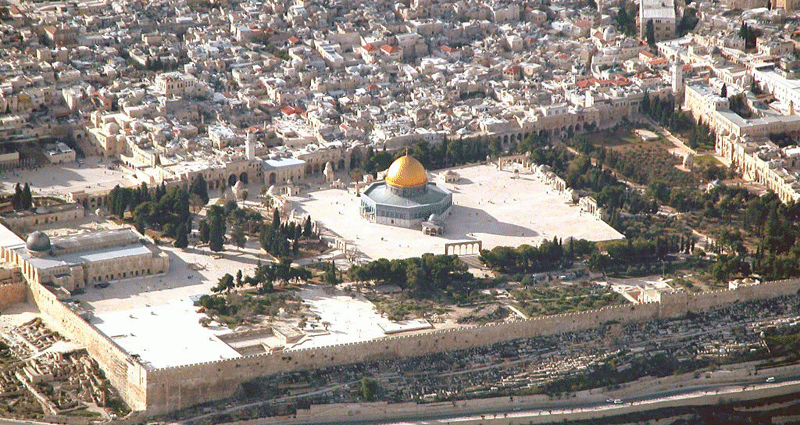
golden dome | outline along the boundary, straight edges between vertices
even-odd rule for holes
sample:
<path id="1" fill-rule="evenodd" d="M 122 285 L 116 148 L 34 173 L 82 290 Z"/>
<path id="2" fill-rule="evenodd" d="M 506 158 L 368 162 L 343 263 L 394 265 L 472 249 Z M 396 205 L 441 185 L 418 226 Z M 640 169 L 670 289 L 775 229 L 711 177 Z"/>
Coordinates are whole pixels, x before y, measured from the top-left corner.
<path id="1" fill-rule="evenodd" d="M 385 180 L 387 184 L 397 187 L 415 187 L 427 184 L 427 175 L 424 166 L 414 158 L 406 154 L 394 161 L 388 169 Z"/>

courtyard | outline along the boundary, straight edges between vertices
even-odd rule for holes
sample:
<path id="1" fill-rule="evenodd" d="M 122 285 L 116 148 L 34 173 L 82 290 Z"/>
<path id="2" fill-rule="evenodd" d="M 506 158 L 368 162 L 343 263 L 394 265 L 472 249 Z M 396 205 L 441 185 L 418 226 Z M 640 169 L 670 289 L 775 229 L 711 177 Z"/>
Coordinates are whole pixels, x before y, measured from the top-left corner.
<path id="1" fill-rule="evenodd" d="M 130 171 L 113 166 L 112 160 L 99 157 L 87 157 L 82 163 L 72 162 L 29 169 L 20 169 L 0 173 L 0 193 L 13 193 L 15 184 L 19 182 L 23 186 L 27 181 L 30 185 L 32 191 L 35 195 L 52 196 L 63 198 L 66 193 L 80 191 L 90 193 L 101 192 L 105 193 L 117 185 L 125 187 L 137 185 L 135 178 Z"/>
<path id="2" fill-rule="evenodd" d="M 510 170 L 498 170 L 494 165 L 476 165 L 454 169 L 462 177 L 455 183 L 439 183 L 453 192 L 453 206 L 443 236 L 425 236 L 417 229 L 409 229 L 372 223 L 361 217 L 359 211 L 359 201 L 354 189 L 325 189 L 289 198 L 295 210 L 310 214 L 313 219 L 321 222 L 324 228 L 323 235 L 334 236 L 347 243 L 349 249 L 355 246 L 364 260 L 406 258 L 426 253 L 445 254 L 445 243 L 468 241 L 481 241 L 484 249 L 500 246 L 538 245 L 544 240 L 573 238 L 600 241 L 622 239 L 622 235 L 604 222 L 588 214 L 581 212 L 578 206 L 570 203 L 531 173 L 522 170 L 517 174 Z"/>
<path id="3" fill-rule="evenodd" d="M 480 241 L 485 249 L 500 246 L 537 245 L 544 240 L 575 238 L 597 241 L 620 239 L 621 235 L 602 221 L 581 211 L 530 173 L 496 169 L 493 165 L 479 165 L 455 169 L 462 176 L 457 182 L 441 184 L 453 192 L 454 203 L 443 237 L 425 236 L 418 230 L 381 225 L 368 222 L 359 216 L 359 200 L 354 190 L 324 188 L 290 198 L 292 208 L 321 222 L 324 235 L 336 237 L 358 250 L 365 259 L 412 257 L 428 252 L 443 253 L 447 242 Z M 211 293 L 211 289 L 226 272 L 235 275 L 238 270 L 251 275 L 257 263 L 267 259 L 256 240 L 250 240 L 242 250 L 226 245 L 226 251 L 217 254 L 193 245 L 184 250 L 161 245 L 170 257 L 170 271 L 165 274 L 114 281 L 106 288 L 88 287 L 85 293 L 73 296 L 91 315 L 91 322 L 128 352 L 136 355 L 152 367 L 166 367 L 236 357 L 242 355 L 217 336 L 237 330 L 212 323 L 206 328 L 199 323 L 204 316 L 193 303 L 191 297 Z M 297 292 L 312 315 L 308 323 L 296 317 L 277 317 L 275 325 L 302 326 L 303 338 L 285 345 L 285 349 L 331 345 L 379 338 L 399 332 L 410 332 L 433 328 L 429 322 L 420 320 L 393 322 L 378 314 L 371 302 L 356 294 L 348 294 L 339 289 L 307 285 Z M 102 225 L 103 220 L 98 218 L 79 223 L 86 231 Z M 57 229 L 49 229 L 48 233 L 59 233 Z M 336 250 L 324 256 L 337 255 Z"/>

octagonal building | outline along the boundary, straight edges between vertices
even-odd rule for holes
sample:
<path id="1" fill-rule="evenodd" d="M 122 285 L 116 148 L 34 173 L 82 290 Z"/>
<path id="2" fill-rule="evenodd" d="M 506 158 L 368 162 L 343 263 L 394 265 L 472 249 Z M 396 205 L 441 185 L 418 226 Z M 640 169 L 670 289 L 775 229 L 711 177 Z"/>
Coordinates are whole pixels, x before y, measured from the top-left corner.
<path id="1" fill-rule="evenodd" d="M 362 195 L 360 208 L 361 216 L 373 222 L 407 228 L 420 228 L 423 222 L 427 220 L 432 216 L 443 219 L 448 215 L 452 206 L 452 193 L 446 189 L 428 181 L 426 170 L 421 163 L 414 158 L 406 154 L 393 162 L 387 171 L 385 180 L 373 183 L 365 189 Z"/>

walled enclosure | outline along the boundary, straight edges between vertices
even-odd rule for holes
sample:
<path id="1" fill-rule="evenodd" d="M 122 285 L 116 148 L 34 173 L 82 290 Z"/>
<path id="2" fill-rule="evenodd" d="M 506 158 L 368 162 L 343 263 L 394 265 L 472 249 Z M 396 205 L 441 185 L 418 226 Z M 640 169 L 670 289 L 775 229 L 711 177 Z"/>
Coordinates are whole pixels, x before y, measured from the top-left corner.
<path id="1" fill-rule="evenodd" d="M 41 312 L 58 331 L 77 343 L 86 347 L 87 351 L 98 363 L 113 386 L 119 391 L 120 395 L 133 410 L 146 410 L 146 389 L 147 371 L 141 364 L 95 327 L 58 300 L 45 286 L 37 283 L 30 283 L 30 296 Z"/>
<path id="2" fill-rule="evenodd" d="M 608 321 L 633 322 L 661 318 L 680 317 L 690 311 L 698 312 L 737 302 L 794 294 L 800 291 L 800 280 L 787 280 L 740 288 L 736 290 L 725 290 L 695 294 L 681 293 L 663 294 L 661 303 L 617 306 L 579 313 L 549 316 L 514 322 L 387 338 L 357 343 L 258 355 L 147 371 L 147 410 L 149 415 L 161 414 L 200 403 L 233 396 L 243 382 L 274 373 L 353 363 L 364 361 L 402 357 L 469 348 L 520 338 L 526 338 L 595 328 Z"/>
<path id="3" fill-rule="evenodd" d="M 374 360 L 421 355 L 486 345 L 519 338 L 526 338 L 595 328 L 608 321 L 633 322 L 661 318 L 680 317 L 690 311 L 699 312 L 737 302 L 770 298 L 800 292 L 800 279 L 766 283 L 737 289 L 691 294 L 680 292 L 662 294 L 661 303 L 616 306 L 579 313 L 540 317 L 527 320 L 379 339 L 370 341 L 266 354 L 160 369 L 148 369 L 93 326 L 63 304 L 44 285 L 30 284 L 30 297 L 53 326 L 74 341 L 85 346 L 132 409 L 145 411 L 150 417 L 201 403 L 233 396 L 243 383 L 259 377 L 281 372 L 302 370 Z"/>

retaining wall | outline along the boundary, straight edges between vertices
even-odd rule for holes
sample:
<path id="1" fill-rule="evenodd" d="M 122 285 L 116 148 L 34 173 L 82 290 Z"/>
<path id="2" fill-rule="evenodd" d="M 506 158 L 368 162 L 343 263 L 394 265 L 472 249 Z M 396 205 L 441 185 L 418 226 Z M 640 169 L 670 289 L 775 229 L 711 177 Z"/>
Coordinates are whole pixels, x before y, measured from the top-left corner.
<path id="1" fill-rule="evenodd" d="M 513 339 L 547 335 L 593 328 L 609 320 L 630 321 L 648 320 L 658 316 L 659 304 L 651 304 L 616 306 L 578 314 L 566 314 L 536 318 L 524 321 L 432 332 L 316 348 L 303 349 L 153 370 L 148 372 L 147 384 L 147 405 L 149 414 L 158 414 L 204 402 L 232 396 L 242 383 L 257 377 L 285 371 L 307 370 L 320 367 L 419 355 L 488 345 Z"/>
<path id="2" fill-rule="evenodd" d="M 0 284 L 0 310 L 4 309 L 14 304 L 25 302 L 27 298 L 27 290 L 28 292 L 27 284 L 23 281 L 10 283 Z"/>
<path id="3" fill-rule="evenodd" d="M 148 415 L 158 415 L 197 404 L 233 396 L 243 383 L 257 377 L 282 372 L 303 370 L 368 361 L 413 356 L 494 344 L 503 341 L 591 329 L 613 320 L 624 323 L 682 316 L 690 311 L 703 311 L 737 302 L 794 294 L 800 292 L 800 280 L 787 280 L 736 289 L 693 294 L 679 292 L 662 294 L 661 303 L 616 306 L 579 313 L 549 316 L 514 322 L 391 337 L 362 342 L 265 354 L 175 367 L 148 370 L 97 329 L 63 304 L 42 285 L 30 284 L 31 296 L 43 313 L 52 320 L 59 331 L 85 347 L 98 362 L 126 402 L 135 410 L 146 410 Z"/>
<path id="4" fill-rule="evenodd" d="M 86 347 L 88 353 L 96 360 L 113 386 L 119 391 L 120 395 L 133 410 L 146 410 L 146 390 L 147 374 L 145 368 L 109 338 L 95 327 L 58 300 L 46 287 L 37 283 L 30 283 L 30 293 L 32 298 L 41 312 L 58 331 L 75 342 Z"/>
<path id="5" fill-rule="evenodd" d="M 693 294 L 681 292 L 664 294 L 660 303 L 616 306 L 579 313 L 548 316 L 513 322 L 385 338 L 363 342 L 296 350 L 166 368 L 149 371 L 147 379 L 147 399 L 148 415 L 160 414 L 204 402 L 233 396 L 242 383 L 258 377 L 280 372 L 303 370 L 368 361 L 413 356 L 487 345 L 519 338 L 526 338 L 595 328 L 608 321 L 631 322 L 682 316 L 689 311 L 703 311 L 740 301 L 761 299 L 797 293 L 800 289 L 800 280 L 787 280 L 730 290 L 724 290 Z"/>

